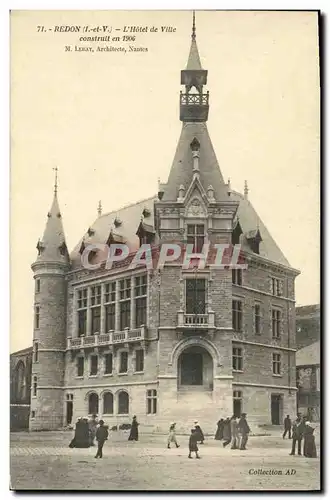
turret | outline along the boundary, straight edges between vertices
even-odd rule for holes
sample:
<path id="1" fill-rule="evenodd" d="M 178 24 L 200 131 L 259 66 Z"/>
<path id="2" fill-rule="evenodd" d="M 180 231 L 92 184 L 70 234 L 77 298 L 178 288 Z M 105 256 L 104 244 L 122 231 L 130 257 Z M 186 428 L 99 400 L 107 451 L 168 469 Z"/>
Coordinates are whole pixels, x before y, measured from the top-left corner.
<path id="1" fill-rule="evenodd" d="M 46 227 L 42 239 L 38 241 L 37 247 L 38 253 L 36 261 L 31 265 L 34 275 L 35 285 L 32 375 L 30 423 L 30 430 L 57 429 L 63 425 L 64 403 L 63 391 L 65 366 L 64 361 L 66 342 L 65 328 L 66 292 L 66 286 L 65 275 L 69 268 L 70 263 L 63 228 L 62 220 L 57 197 L 57 168 L 56 171 L 54 196 L 51 208 L 47 215 Z"/>

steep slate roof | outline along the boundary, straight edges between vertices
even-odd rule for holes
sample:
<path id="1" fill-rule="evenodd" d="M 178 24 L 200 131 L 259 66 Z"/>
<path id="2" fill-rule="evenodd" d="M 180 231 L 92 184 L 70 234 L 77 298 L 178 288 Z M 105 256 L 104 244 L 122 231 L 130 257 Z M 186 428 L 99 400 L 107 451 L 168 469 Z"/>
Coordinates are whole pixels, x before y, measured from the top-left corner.
<path id="1" fill-rule="evenodd" d="M 151 214 L 143 220 L 145 223 L 154 227 L 154 202 L 158 198 L 152 197 L 127 206 L 121 209 L 113 211 L 98 217 L 90 228 L 95 232 L 92 236 L 88 236 L 87 232 L 74 249 L 71 254 L 72 265 L 74 269 L 81 266 L 81 256 L 79 252 L 83 240 L 86 245 L 93 243 L 106 244 L 111 230 L 115 241 L 117 236 L 121 237 L 119 243 L 125 242 L 129 247 L 132 252 L 139 247 L 139 238 L 136 233 L 141 222 L 142 214 L 145 207 Z M 116 227 L 114 222 L 117 217 L 121 221 L 121 225 Z"/>
<path id="2" fill-rule="evenodd" d="M 106 214 L 96 219 L 91 228 L 96 232 L 89 238 L 86 233 L 85 237 L 81 239 L 72 252 L 71 257 L 73 269 L 81 267 L 81 257 L 79 251 L 83 239 L 85 239 L 85 244 L 92 243 L 106 243 L 112 228 L 114 237 L 119 234 L 132 251 L 136 250 L 139 246 L 139 239 L 136 233 L 141 222 L 141 216 L 145 207 L 150 211 L 150 216 L 144 219 L 147 225 L 153 227 L 154 221 L 154 203 L 159 199 L 155 196 Z M 243 233 L 241 237 L 242 248 L 246 251 L 252 253 L 244 234 L 258 226 L 262 239 L 260 243 L 260 256 L 282 265 L 290 267 L 290 265 L 277 245 L 264 224 L 255 211 L 251 203 L 242 194 L 232 191 L 231 197 L 227 195 L 227 199 L 239 202 L 237 214 Z M 122 221 L 122 225 L 116 228 L 114 225 L 114 221 L 117 216 Z"/>
<path id="3" fill-rule="evenodd" d="M 246 238 L 247 233 L 254 230 L 259 229 L 262 240 L 259 246 L 259 254 L 260 256 L 279 264 L 289 267 L 291 267 L 288 261 L 272 237 L 267 228 L 259 217 L 257 213 L 249 200 L 247 199 L 240 193 L 233 191 L 232 190 L 230 198 L 234 201 L 238 201 L 239 205 L 236 217 L 237 217 L 240 223 L 243 233 L 240 241 L 244 250 L 252 252 Z"/>
<path id="4" fill-rule="evenodd" d="M 186 69 L 189 70 L 198 70 L 202 69 L 200 58 L 197 45 L 196 40 L 192 40 L 188 59 Z"/>
<path id="5" fill-rule="evenodd" d="M 301 349 L 297 351 L 296 356 L 296 365 L 297 367 L 301 366 L 312 365 L 319 365 L 320 363 L 320 341 L 318 341 Z"/>
<path id="6" fill-rule="evenodd" d="M 192 181 L 193 175 L 193 159 L 190 145 L 195 137 L 200 143 L 200 156 L 199 160 L 200 180 L 205 190 L 211 185 L 214 187 L 214 196 L 217 201 L 221 200 L 228 199 L 226 188 L 218 163 L 208 131 L 206 123 L 199 123 L 187 122 L 183 124 L 181 133 L 172 165 L 167 183 L 164 188 L 164 193 L 162 201 L 176 201 L 178 196 L 178 189 L 182 183 L 187 191 Z"/>
<path id="7" fill-rule="evenodd" d="M 61 215 L 57 198 L 57 194 L 55 192 L 52 205 L 47 219 L 46 226 L 43 237 L 40 243 L 43 249 L 37 257 L 37 262 L 57 262 L 68 263 L 69 260 L 67 251 L 64 255 L 61 254 L 60 249 L 61 245 L 65 244 L 65 238 Z"/>

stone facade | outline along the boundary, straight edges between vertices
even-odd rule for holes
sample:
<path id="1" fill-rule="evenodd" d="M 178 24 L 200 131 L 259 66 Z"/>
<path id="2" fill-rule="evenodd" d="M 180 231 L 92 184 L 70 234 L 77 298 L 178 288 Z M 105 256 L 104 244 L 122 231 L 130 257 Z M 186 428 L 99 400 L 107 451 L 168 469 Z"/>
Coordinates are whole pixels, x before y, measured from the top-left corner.
<path id="1" fill-rule="evenodd" d="M 246 185 L 244 196 L 231 190 L 230 183 L 224 183 L 206 126 L 210 94 L 202 94 L 208 73 L 201 68 L 194 32 L 188 64 L 182 78 L 187 84 L 181 97 L 180 119 L 184 124 L 167 184 L 160 185 L 157 197 L 140 202 L 116 212 L 100 216 L 68 257 L 55 186 L 55 195 L 42 241 L 38 242 L 38 257 L 32 267 L 36 281 L 34 345 L 30 430 L 58 428 L 72 423 L 77 417 L 97 413 L 111 426 L 128 423 L 135 413 L 143 429 L 165 432 L 174 420 L 179 431 L 187 433 L 196 419 L 207 433 L 213 433 L 218 419 L 246 411 L 250 425 L 281 424 L 284 414 L 294 415 L 296 406 L 295 321 L 294 279 L 299 273 L 289 265 L 250 203 Z M 180 244 L 188 253 L 201 253 L 200 243 L 208 245 L 240 245 L 240 257 L 246 269 L 232 269 L 226 260 L 226 266 L 214 266 L 210 260 L 200 270 L 193 265 L 184 267 L 181 257 L 166 264 L 162 269 L 130 268 L 129 262 L 140 245 L 150 241 L 157 250 L 164 242 Z M 90 243 L 104 244 L 126 242 L 131 252 L 131 257 L 108 270 L 99 252 L 90 255 L 96 271 L 82 267 L 82 256 Z M 189 93 L 194 86 L 198 87 L 199 95 Z"/>

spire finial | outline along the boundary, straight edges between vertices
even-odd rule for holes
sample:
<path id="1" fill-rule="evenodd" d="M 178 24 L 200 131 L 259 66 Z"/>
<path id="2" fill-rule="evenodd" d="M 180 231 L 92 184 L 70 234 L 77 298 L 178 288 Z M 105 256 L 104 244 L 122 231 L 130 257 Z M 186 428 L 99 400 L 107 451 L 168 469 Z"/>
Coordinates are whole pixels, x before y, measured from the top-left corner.
<path id="1" fill-rule="evenodd" d="M 98 211 L 98 213 L 99 218 L 102 214 L 102 204 L 100 199 L 98 206 L 97 213 Z"/>
<path id="2" fill-rule="evenodd" d="M 55 177 L 54 190 L 54 194 L 57 195 L 58 183 L 58 168 L 57 166 L 52 169 L 55 171 Z"/>
<path id="3" fill-rule="evenodd" d="M 195 11 L 193 11 L 193 19 L 192 32 L 192 36 L 191 34 L 192 41 L 195 41 L 196 39 L 196 34 L 195 17 Z"/>
<path id="4" fill-rule="evenodd" d="M 249 190 L 248 189 L 248 184 L 246 179 L 244 182 L 244 195 L 245 199 L 248 199 L 248 194 Z"/>

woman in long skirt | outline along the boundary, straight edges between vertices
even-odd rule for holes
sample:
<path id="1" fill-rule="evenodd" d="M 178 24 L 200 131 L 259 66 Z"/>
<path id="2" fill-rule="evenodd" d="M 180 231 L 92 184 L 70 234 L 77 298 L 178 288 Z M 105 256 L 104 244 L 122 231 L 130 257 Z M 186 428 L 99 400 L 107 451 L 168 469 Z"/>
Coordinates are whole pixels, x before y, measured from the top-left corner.
<path id="1" fill-rule="evenodd" d="M 199 425 L 198 421 L 195 421 L 194 424 L 195 424 L 195 428 L 197 437 L 197 442 L 200 442 L 200 444 L 204 444 L 204 435 L 202 430 L 200 426 Z"/>
<path id="2" fill-rule="evenodd" d="M 217 429 L 214 440 L 222 440 L 223 438 L 223 431 L 224 419 L 220 419 L 217 424 Z"/>
<path id="3" fill-rule="evenodd" d="M 133 420 L 132 421 L 130 434 L 128 440 L 133 440 L 138 441 L 138 428 L 139 424 L 137 421 L 137 420 L 136 416 L 133 416 Z"/>
<path id="4" fill-rule="evenodd" d="M 87 448 L 90 446 L 89 435 L 88 421 L 85 419 L 79 418 L 76 424 L 75 433 L 74 437 L 70 443 L 69 446 L 71 448 Z"/>
<path id="5" fill-rule="evenodd" d="M 306 425 L 304 435 L 304 453 L 305 457 L 312 458 L 317 458 L 317 453 L 316 449 L 314 432 L 314 428 L 312 427 L 310 422 L 306 422 Z"/>

